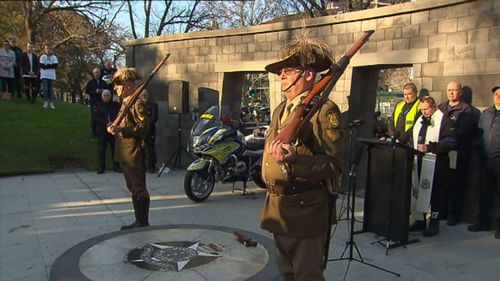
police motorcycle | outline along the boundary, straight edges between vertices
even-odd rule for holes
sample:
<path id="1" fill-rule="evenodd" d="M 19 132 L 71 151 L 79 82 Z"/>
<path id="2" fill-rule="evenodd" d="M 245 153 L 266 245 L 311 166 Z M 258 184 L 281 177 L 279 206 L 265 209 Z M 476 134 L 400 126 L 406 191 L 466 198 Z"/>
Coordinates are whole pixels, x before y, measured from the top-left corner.
<path id="1" fill-rule="evenodd" d="M 212 106 L 195 122 L 192 128 L 190 138 L 189 151 L 198 158 L 188 166 L 184 182 L 184 187 L 185 193 L 193 202 L 200 202 L 208 198 L 214 189 L 215 182 L 229 183 L 233 183 L 233 193 L 235 181 L 243 181 L 243 194 L 246 194 L 246 185 L 247 181 L 254 181 L 260 188 L 265 188 L 261 173 L 261 161 L 264 143 L 264 137 L 255 139 L 252 136 L 245 138 L 242 133 L 231 125 L 229 118 L 220 118 L 219 106 Z"/>

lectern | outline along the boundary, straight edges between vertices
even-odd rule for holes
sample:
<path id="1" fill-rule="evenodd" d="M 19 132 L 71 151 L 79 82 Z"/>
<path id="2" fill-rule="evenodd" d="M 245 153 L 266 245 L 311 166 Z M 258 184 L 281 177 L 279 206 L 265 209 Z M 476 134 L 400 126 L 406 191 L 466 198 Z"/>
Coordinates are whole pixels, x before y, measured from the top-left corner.
<path id="1" fill-rule="evenodd" d="M 367 169 L 364 208 L 363 231 L 376 233 L 378 235 L 386 238 L 388 242 L 394 242 L 401 245 L 409 244 L 408 233 L 411 198 L 411 183 L 413 159 L 417 151 L 407 145 L 376 139 L 359 138 L 358 141 L 368 146 L 367 152 Z"/>

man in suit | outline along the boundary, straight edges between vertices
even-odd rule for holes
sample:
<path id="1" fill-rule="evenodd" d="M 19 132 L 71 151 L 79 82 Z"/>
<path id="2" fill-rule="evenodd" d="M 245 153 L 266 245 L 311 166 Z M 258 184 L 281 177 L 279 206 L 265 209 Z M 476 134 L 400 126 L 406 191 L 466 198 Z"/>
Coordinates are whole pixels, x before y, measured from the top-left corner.
<path id="1" fill-rule="evenodd" d="M 34 102 L 38 94 L 39 90 L 39 84 L 40 66 L 39 61 L 37 55 L 33 51 L 34 47 L 32 43 L 28 42 L 26 52 L 22 53 L 20 60 L 21 73 L 23 80 L 23 86 L 25 94 L 29 102 Z"/>
<path id="2" fill-rule="evenodd" d="M 144 102 L 138 98 L 125 113 L 124 117 L 117 126 L 111 124 L 107 128 L 108 132 L 116 136 L 115 159 L 120 162 L 123 172 L 127 188 L 131 194 L 135 217 L 135 221 L 131 224 L 122 226 L 121 230 L 143 227 L 149 226 L 149 215 L 150 197 L 146 185 L 145 170 L 146 152 L 144 148 L 144 140 L 148 131 L 149 121 L 149 117 Z M 117 95 L 123 99 L 122 106 L 119 113 L 119 117 L 131 101 L 131 98 L 136 89 L 135 81 L 141 79 L 135 68 L 123 68 L 114 73 L 113 80 Z"/>
<path id="3" fill-rule="evenodd" d="M 106 151 L 108 144 L 111 150 L 113 162 L 113 170 L 120 173 L 120 167 L 118 162 L 114 160 L 115 140 L 114 136 L 106 130 L 107 126 L 111 125 L 117 116 L 118 112 L 120 108 L 120 104 L 112 100 L 112 94 L 108 89 L 104 89 L 101 95 L 101 102 L 96 105 L 93 112 L 94 119 L 96 126 L 96 134 L 98 142 L 98 156 L 99 166 L 97 174 L 101 174 L 105 172 L 105 167 Z"/>
<path id="4" fill-rule="evenodd" d="M 292 145 L 276 140 L 276 136 L 290 121 L 291 112 L 298 106 L 302 99 L 313 87 L 317 73 L 329 69 L 334 61 L 330 47 L 323 42 L 304 37 L 296 40 L 284 47 L 281 60 L 266 66 L 267 71 L 278 75 L 286 100 L 276 107 L 267 135 L 263 161 L 262 175 L 267 187 L 267 193 L 261 216 L 261 227 L 272 233 L 275 243 L 278 268 L 285 281 L 324 280 L 323 265 L 325 261 L 325 248 L 329 233 L 329 226 L 333 219 L 332 211 L 335 207 L 330 193 L 335 193 L 341 172 L 341 136 L 340 112 L 337 105 L 329 99 L 298 132 L 298 140 Z"/>
<path id="5" fill-rule="evenodd" d="M 92 78 L 87 83 L 85 89 L 86 94 L 89 96 L 89 101 L 91 116 L 90 120 L 92 136 L 96 136 L 96 125 L 93 114 L 92 114 L 96 105 L 101 102 L 101 94 L 105 88 L 106 90 L 107 84 L 101 79 L 100 75 L 100 71 L 97 67 L 92 70 Z"/>

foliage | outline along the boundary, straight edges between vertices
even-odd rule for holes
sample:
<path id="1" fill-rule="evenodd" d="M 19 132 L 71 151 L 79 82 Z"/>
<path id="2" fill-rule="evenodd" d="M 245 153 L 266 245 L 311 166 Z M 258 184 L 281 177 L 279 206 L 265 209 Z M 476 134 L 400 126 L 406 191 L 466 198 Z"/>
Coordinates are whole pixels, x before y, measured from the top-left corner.
<path id="1" fill-rule="evenodd" d="M 254 1 L 204 1 L 202 4 L 202 9 L 208 13 L 207 19 L 210 23 L 212 28 L 234 28 L 257 25 L 273 19 L 288 14 L 283 0 L 256 0 Z"/>
<path id="2" fill-rule="evenodd" d="M 0 114 L 2 118 L 0 125 L 0 131 L 3 135 L 0 139 L 0 160 L 0 176 L 31 173 L 49 172 L 63 168 L 69 169 L 80 168 L 93 170 L 97 168 L 97 147 L 96 140 L 90 137 L 90 125 L 89 108 L 78 104 L 56 103 L 56 110 L 44 109 L 40 99 L 34 104 L 30 104 L 24 99 L 15 99 L 10 102 L 0 102 Z"/>

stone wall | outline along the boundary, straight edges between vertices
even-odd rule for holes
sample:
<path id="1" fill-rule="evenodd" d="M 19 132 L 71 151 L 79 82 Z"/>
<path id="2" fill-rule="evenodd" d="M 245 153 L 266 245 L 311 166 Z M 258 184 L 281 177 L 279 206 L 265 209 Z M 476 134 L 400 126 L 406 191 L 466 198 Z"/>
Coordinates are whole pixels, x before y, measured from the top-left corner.
<path id="1" fill-rule="evenodd" d="M 419 88 L 426 87 L 439 102 L 446 100 L 445 86 L 450 79 L 457 79 L 474 90 L 473 105 L 480 107 L 491 105 L 491 87 L 500 83 L 499 45 L 500 29 L 498 23 L 500 16 L 500 1 L 490 0 L 467 1 L 463 0 L 421 0 L 387 7 L 311 19 L 287 21 L 236 29 L 199 32 L 164 36 L 128 41 L 127 64 L 136 67 L 145 75 L 167 53 L 172 54 L 167 64 L 153 81 L 150 88 L 160 107 L 160 120 L 158 124 L 158 156 L 161 162 L 173 153 L 177 139 L 177 116 L 167 113 L 168 98 L 166 85 L 168 80 L 185 80 L 190 82 L 190 112 L 198 106 L 197 88 L 204 87 L 220 91 L 221 103 L 232 108 L 233 117 L 239 116 L 239 107 L 241 76 L 243 72 L 263 72 L 265 65 L 276 60 L 282 45 L 303 32 L 303 26 L 311 36 L 320 37 L 333 46 L 339 57 L 351 45 L 363 30 L 376 30 L 370 40 L 351 61 L 350 65 L 330 95 L 345 114 L 345 120 L 351 120 L 359 116 L 368 120 L 372 119 L 375 102 L 377 71 L 383 68 L 401 66 L 412 66 L 414 70 L 414 81 Z M 272 109 L 283 99 L 275 75 L 270 76 L 270 102 Z M 186 143 L 193 118 L 190 114 L 182 115 L 183 143 Z M 367 136 L 370 130 L 369 122 L 359 134 Z"/>

